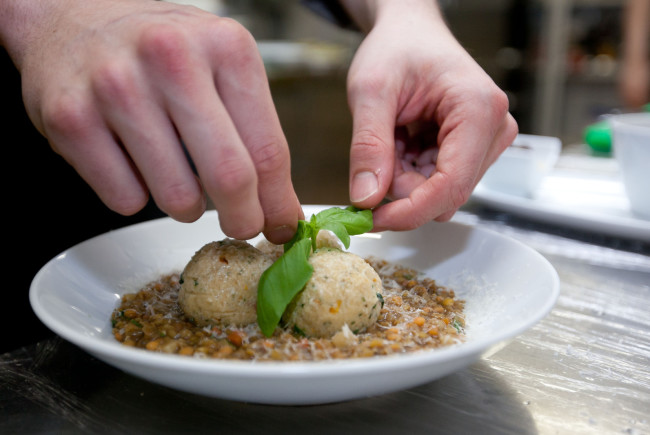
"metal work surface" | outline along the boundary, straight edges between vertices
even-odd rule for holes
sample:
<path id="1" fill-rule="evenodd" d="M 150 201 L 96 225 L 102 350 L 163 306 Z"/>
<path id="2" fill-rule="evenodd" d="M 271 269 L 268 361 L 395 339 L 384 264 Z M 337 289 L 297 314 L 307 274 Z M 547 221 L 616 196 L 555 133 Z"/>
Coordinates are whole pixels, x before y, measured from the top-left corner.
<path id="1" fill-rule="evenodd" d="M 164 388 L 120 372 L 56 337 L 0 356 L 0 433 L 262 433 L 386 433 L 577 434 L 582 433 L 645 434 L 650 432 L 650 246 L 641 242 L 605 237 L 539 224 L 468 205 L 455 220 L 492 229 L 523 242 L 544 255 L 558 271 L 561 281 L 561 295 L 554 310 L 541 322 L 493 354 L 470 367 L 436 381 L 405 391 L 366 399 L 321 406 L 291 407 L 254 405 L 201 397 Z"/>

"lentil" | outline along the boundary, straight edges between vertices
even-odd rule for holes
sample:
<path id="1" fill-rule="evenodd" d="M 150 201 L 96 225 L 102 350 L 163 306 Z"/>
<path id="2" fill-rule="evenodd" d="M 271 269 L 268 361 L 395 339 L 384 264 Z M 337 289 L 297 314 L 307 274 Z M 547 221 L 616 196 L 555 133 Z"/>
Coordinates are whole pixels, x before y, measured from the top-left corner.
<path id="1" fill-rule="evenodd" d="M 295 332 L 277 328 L 273 336 L 267 339 L 255 324 L 239 327 L 232 325 L 199 326 L 185 316 L 178 304 L 179 274 L 170 274 L 148 284 L 136 293 L 125 294 L 119 305 L 112 313 L 113 334 L 116 340 L 126 345 L 157 352 L 171 353 L 199 358 L 214 358 L 265 361 L 304 361 L 349 358 L 361 358 L 418 351 L 459 343 L 464 339 L 464 301 L 457 298 L 453 290 L 437 285 L 435 280 L 423 276 L 417 271 L 371 257 L 366 260 L 381 277 L 384 290 L 384 303 L 377 321 L 364 332 L 357 334 L 343 330 L 331 338 L 306 338 Z"/>

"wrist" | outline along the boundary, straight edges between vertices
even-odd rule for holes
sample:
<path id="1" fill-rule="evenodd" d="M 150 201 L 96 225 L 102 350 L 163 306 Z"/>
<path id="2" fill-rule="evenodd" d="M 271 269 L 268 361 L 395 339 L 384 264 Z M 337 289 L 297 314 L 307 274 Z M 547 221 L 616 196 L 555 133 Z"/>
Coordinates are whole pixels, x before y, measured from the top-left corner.
<path id="1" fill-rule="evenodd" d="M 0 45 L 5 48 L 12 60 L 17 66 L 21 65 L 25 50 L 36 36 L 36 29 L 42 29 L 51 27 L 46 24 L 54 21 L 58 10 L 66 3 L 64 0 L 42 1 L 8 0 L 3 0 L 0 3 Z"/>
<path id="2" fill-rule="evenodd" d="M 441 15 L 437 0 L 402 0 L 398 1 L 392 0 L 339 0 L 344 9 L 363 31 L 367 33 L 374 28 L 377 23 L 384 19 L 391 20 L 395 20 L 403 16 L 429 16 L 438 19 Z"/>

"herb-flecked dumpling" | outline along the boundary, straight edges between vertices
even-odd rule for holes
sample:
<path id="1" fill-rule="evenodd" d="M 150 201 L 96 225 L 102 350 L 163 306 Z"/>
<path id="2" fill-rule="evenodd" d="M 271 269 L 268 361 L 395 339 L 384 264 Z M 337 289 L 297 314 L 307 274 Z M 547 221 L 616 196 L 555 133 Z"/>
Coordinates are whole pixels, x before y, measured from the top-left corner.
<path id="1" fill-rule="evenodd" d="M 313 268 L 313 275 L 299 294 L 292 300 L 284 314 L 283 321 L 290 328 L 309 337 L 332 337 L 346 325 L 354 332 L 361 332 L 376 322 L 382 307 L 382 284 L 381 279 L 374 269 L 363 259 L 355 254 L 328 247 L 324 247 L 316 250 L 308 259 Z"/>
<path id="2" fill-rule="evenodd" d="M 181 285 L 178 302 L 185 315 L 199 325 L 232 325 L 241 326 L 253 323 L 257 320 L 256 307 L 258 283 L 261 275 L 273 262 L 272 258 L 247 242 L 231 239 L 225 239 L 207 244 L 197 251 L 186 266 L 181 276 Z"/>

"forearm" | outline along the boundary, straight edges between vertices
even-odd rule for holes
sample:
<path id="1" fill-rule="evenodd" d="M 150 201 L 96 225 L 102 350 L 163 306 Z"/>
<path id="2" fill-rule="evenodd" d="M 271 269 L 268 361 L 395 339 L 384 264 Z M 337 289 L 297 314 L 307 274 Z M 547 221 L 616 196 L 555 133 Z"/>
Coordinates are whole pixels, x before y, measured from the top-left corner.
<path id="1" fill-rule="evenodd" d="M 628 62 L 646 63 L 648 54 L 648 23 L 650 23 L 650 0 L 628 0 L 625 11 L 624 26 L 624 57 Z"/>
<path id="2" fill-rule="evenodd" d="M 392 0 L 340 0 L 340 2 L 348 13 L 357 24 L 362 31 L 369 32 L 380 20 L 387 19 L 392 20 L 397 17 L 406 15 L 417 16 L 428 16 L 434 18 L 438 22 L 443 23 L 442 17 L 437 0 L 402 0 L 398 1 Z"/>
<path id="3" fill-rule="evenodd" d="M 25 55 L 32 49 L 45 46 L 62 32 L 70 32 L 69 22 L 77 22 L 83 24 L 91 21 L 94 15 L 102 15 L 114 7 L 123 5 L 128 6 L 135 3 L 149 2 L 153 0 L 95 0 L 91 2 L 87 0 L 0 0 L 0 46 L 4 47 L 18 68 L 22 68 Z"/>
<path id="4" fill-rule="evenodd" d="M 2 45 L 16 64 L 19 65 L 22 63 L 22 57 L 25 50 L 33 39 L 37 37 L 35 29 L 42 29 L 46 27 L 46 23 L 50 23 L 55 20 L 59 10 L 64 7 L 67 2 L 66 0 L 3 0 L 0 3 L 0 45 Z"/>

